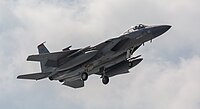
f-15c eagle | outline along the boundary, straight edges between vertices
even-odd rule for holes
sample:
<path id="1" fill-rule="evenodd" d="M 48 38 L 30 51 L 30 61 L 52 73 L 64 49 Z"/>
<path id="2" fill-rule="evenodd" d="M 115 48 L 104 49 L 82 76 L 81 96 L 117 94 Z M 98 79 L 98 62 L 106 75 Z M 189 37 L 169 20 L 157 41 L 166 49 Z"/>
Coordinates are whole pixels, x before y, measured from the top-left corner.
<path id="1" fill-rule="evenodd" d="M 27 61 L 36 61 L 40 62 L 41 68 L 41 73 L 37 73 L 20 75 L 16 78 L 21 79 L 25 79 L 38 80 L 48 78 L 51 80 L 57 80 L 67 86 L 75 88 L 79 88 L 84 86 L 84 81 L 88 80 L 88 76 L 93 74 L 100 75 L 102 79 L 103 84 L 108 84 L 110 77 L 121 74 L 129 73 L 129 70 L 141 62 L 144 58 L 140 58 L 141 55 L 134 57 L 132 57 L 133 53 L 143 44 L 148 41 L 152 41 L 152 39 L 156 38 L 167 31 L 172 27 L 169 25 L 165 25 L 149 26 L 141 24 L 136 26 L 129 29 L 121 35 L 115 38 L 110 39 L 95 46 L 89 46 L 84 48 L 76 49 L 71 49 L 70 50 L 71 46 L 68 47 L 59 52 L 54 52 L 50 53 L 48 49 L 45 47 L 44 43 L 38 45 L 39 54 L 33 55 L 28 56 Z"/>

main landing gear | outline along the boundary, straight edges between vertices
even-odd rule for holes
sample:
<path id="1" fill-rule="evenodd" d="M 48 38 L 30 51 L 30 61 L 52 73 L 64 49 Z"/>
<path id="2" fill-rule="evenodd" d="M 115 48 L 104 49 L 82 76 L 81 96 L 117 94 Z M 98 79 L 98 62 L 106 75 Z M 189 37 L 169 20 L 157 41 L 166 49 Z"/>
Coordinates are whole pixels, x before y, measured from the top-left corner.
<path id="1" fill-rule="evenodd" d="M 102 83 L 105 85 L 109 83 L 109 77 L 107 76 L 103 76 L 102 79 Z"/>
<path id="2" fill-rule="evenodd" d="M 100 74 L 102 74 L 102 78 L 101 76 L 102 80 L 102 83 L 105 85 L 109 83 L 109 78 L 110 77 L 106 76 L 105 72 L 105 68 L 103 67 L 101 68 L 100 69 Z"/>
<path id="3" fill-rule="evenodd" d="M 106 85 L 107 84 L 109 83 L 109 78 L 105 73 L 105 68 L 103 67 L 101 68 L 100 69 L 100 74 L 102 74 L 101 79 L 102 77 L 102 83 Z M 81 75 L 81 80 L 86 81 L 88 78 L 88 74 L 85 72 L 84 71 Z"/>

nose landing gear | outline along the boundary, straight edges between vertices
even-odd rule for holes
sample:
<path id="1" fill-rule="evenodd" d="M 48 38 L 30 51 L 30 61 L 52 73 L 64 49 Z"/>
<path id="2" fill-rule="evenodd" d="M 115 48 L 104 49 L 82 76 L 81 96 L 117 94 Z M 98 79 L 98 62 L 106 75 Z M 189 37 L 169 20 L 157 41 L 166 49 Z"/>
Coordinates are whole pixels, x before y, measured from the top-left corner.
<path id="1" fill-rule="evenodd" d="M 85 72 L 81 74 L 81 78 L 84 82 L 85 81 L 88 79 L 88 74 Z"/>

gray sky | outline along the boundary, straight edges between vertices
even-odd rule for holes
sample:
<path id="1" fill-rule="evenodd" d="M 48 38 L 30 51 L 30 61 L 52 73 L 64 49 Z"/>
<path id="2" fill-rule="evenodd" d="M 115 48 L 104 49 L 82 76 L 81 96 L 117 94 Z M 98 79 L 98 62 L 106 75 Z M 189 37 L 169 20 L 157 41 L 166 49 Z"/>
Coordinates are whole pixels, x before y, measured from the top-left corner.
<path id="1" fill-rule="evenodd" d="M 120 109 L 124 108 L 129 109 L 199 109 L 200 107 L 200 45 L 200 32 L 199 28 L 200 20 L 200 15 L 199 0 L 108 0 L 0 0 L 0 68 L 1 72 L 0 81 L 0 107 L 6 109 L 42 109 L 46 108 L 51 109 L 64 109 L 68 108 L 73 109 L 110 109 L 108 108 Z M 139 23 L 150 24 L 169 24 L 173 26 L 170 31 L 160 37 L 156 38 L 152 43 L 147 43 L 138 50 L 135 55 L 141 54 L 144 58 L 143 62 L 131 70 L 130 74 L 123 75 L 112 78 L 107 86 L 104 86 L 98 76 L 90 76 L 84 88 L 78 89 L 73 89 L 68 87 L 62 86 L 59 82 L 44 80 L 36 82 L 35 81 L 17 80 L 16 76 L 20 74 L 35 72 L 39 72 L 40 68 L 38 63 L 25 62 L 28 55 L 37 53 L 36 46 L 42 42 L 47 41 L 46 45 L 52 51 L 58 51 L 65 47 L 71 45 L 75 48 L 98 44 L 99 43 L 110 38 L 118 36 L 128 28 Z"/>

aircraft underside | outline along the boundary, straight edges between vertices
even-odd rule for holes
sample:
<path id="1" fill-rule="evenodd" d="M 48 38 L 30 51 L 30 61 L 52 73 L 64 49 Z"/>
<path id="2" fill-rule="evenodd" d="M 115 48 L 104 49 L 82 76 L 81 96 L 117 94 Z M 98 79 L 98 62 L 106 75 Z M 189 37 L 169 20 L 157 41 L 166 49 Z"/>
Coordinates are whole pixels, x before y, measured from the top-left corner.
<path id="1" fill-rule="evenodd" d="M 161 35 L 171 28 L 171 26 L 167 25 L 149 26 L 140 24 L 140 25 L 131 28 L 118 37 L 110 39 L 97 45 L 92 47 L 90 46 L 84 48 L 76 49 L 70 49 L 72 46 L 67 47 L 58 52 L 50 53 L 48 49 L 45 47 L 44 43 L 38 45 L 39 54 L 33 55 L 28 56 L 27 61 L 35 61 L 40 62 L 41 68 L 41 72 L 39 73 L 20 75 L 16 78 L 21 79 L 40 80 L 48 77 L 50 80 L 56 80 L 63 83 L 64 85 L 75 88 L 79 88 L 84 86 L 84 81 L 88 80 L 88 76 L 93 74 L 100 75 L 103 84 L 108 84 L 109 78 L 118 75 L 122 74 L 129 73 L 129 70 L 139 64 L 144 58 L 139 58 L 141 55 L 135 57 L 131 57 L 136 50 L 147 41 L 151 41 L 155 38 Z"/>

